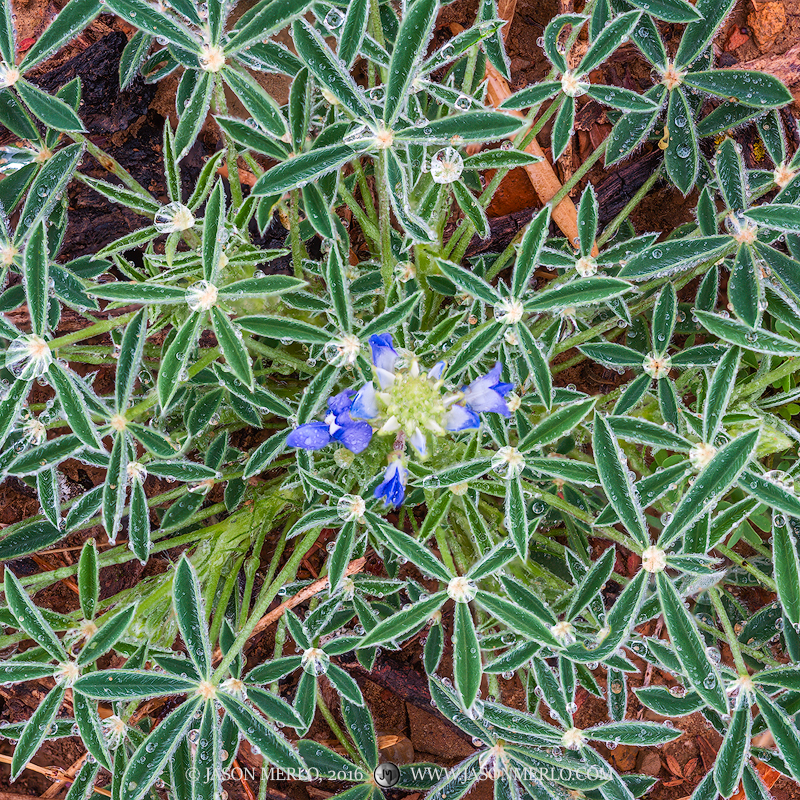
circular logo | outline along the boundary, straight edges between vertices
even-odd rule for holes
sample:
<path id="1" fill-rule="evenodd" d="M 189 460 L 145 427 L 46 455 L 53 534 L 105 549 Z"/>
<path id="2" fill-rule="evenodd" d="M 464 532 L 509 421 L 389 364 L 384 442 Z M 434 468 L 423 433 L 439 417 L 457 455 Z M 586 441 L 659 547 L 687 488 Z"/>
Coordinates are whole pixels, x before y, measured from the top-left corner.
<path id="1" fill-rule="evenodd" d="M 374 772 L 374 780 L 377 786 L 383 789 L 388 789 L 398 785 L 400 778 L 400 768 L 395 764 L 391 762 L 385 762 L 378 765 Z"/>

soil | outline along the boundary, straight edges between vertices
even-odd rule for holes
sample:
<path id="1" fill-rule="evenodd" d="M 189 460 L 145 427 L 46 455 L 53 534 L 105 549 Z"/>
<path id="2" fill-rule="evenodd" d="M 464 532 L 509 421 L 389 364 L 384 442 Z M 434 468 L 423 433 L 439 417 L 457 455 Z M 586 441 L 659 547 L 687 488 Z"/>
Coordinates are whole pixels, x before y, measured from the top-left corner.
<path id="1" fill-rule="evenodd" d="M 174 80 L 150 87 L 138 79 L 124 92 L 119 91 L 116 65 L 131 29 L 111 15 L 103 15 L 60 53 L 37 69 L 32 79 L 51 92 L 78 75 L 83 85 L 82 115 L 92 138 L 162 200 L 166 197 L 160 164 L 162 127 L 166 116 L 174 123 Z M 341 661 L 359 683 L 375 720 L 385 758 L 396 761 L 429 760 L 448 766 L 475 751 L 471 741 L 432 709 L 420 662 L 422 645 L 415 638 L 400 652 L 383 653 L 371 674 L 354 662 Z M 674 722 L 684 734 L 665 748 L 619 748 L 603 751 L 618 769 L 661 778 L 649 797 L 664 800 L 687 797 L 711 765 L 721 739 L 699 714 Z M 767 59 L 783 54 L 800 40 L 800 0 L 748 0 L 740 2 L 718 38 L 719 60 L 724 65 Z M 61 255 L 65 260 L 94 251 L 142 224 L 138 216 L 105 201 L 81 183 L 70 186 L 70 224 Z M 573 10 L 573 0 L 519 0 L 507 40 L 514 90 L 543 77 L 549 67 L 536 41 L 553 15 Z M 655 147 L 646 147 L 627 162 L 608 170 L 598 163 L 571 195 L 576 198 L 588 179 L 601 199 L 601 222 L 609 221 L 650 175 L 661 156 Z M 473 242 L 470 253 L 504 248 L 540 205 L 523 170 L 514 170 L 504 182 L 490 209 L 493 235 L 488 243 Z M 685 198 L 667 184 L 656 186 L 631 217 L 637 231 L 659 230 L 666 232 L 691 219 L 694 197 Z M 590 101 L 579 108 L 576 143 L 556 167 L 563 182 L 611 129 L 601 107 Z M 64 0 L 14 0 L 20 50 L 29 48 L 64 4 Z M 52 551 L 13 562 L 13 571 L 22 576 L 74 562 L 84 539 L 94 536 L 99 543 L 107 541 L 101 529 L 70 537 Z M 36 685 L 0 686 L 0 723 L 26 720 L 52 682 L 42 681 Z M 21 480 L 9 479 L 0 484 L 0 528 L 39 512 L 34 490 Z M 109 596 L 169 567 L 176 553 L 165 553 L 141 567 L 136 561 L 102 572 L 103 596 Z M 623 48 L 602 68 L 605 81 L 640 89 L 649 85 L 649 72 L 632 47 Z M 47 776 L 28 770 L 10 787 L 7 766 L 0 763 L 0 800 L 58 795 Z M 593 365 L 562 371 L 557 382 L 561 385 L 573 384 L 591 394 L 605 393 L 626 378 Z M 36 764 L 68 770 L 83 754 L 78 738 L 47 741 L 34 760 Z M 477 0 L 458 0 L 442 9 L 436 28 L 436 42 L 443 42 L 453 34 L 453 25 L 469 25 L 476 12 Z M 191 184 L 219 139 L 214 127 L 209 125 L 182 164 L 185 185 Z M 272 800 L 324 800 L 342 787 L 279 783 L 268 792 Z M 78 606 L 74 583 L 63 581 L 36 595 L 36 603 L 64 613 Z M 586 728 L 607 718 L 606 701 L 581 692 L 576 724 Z M 76 493 L 99 484 L 104 477 L 101 471 L 69 462 L 62 471 Z M 272 655 L 275 634 L 272 628 L 252 641 L 247 658 L 251 666 Z M 519 709 L 525 706 L 525 689 L 515 680 L 501 681 L 503 701 Z M 315 578 L 326 558 L 323 541 L 305 560 L 300 577 Z M 287 99 L 288 81 L 281 77 L 261 77 L 263 84 L 281 104 Z M 629 677 L 629 686 L 669 682 L 662 674 L 642 669 Z M 230 798 L 249 798 L 258 787 L 237 780 L 225 786 Z M 771 790 L 778 800 L 798 797 L 798 789 L 782 778 Z M 309 734 L 333 746 L 333 737 L 325 722 L 317 719 Z M 661 721 L 630 696 L 627 716 Z M 237 444 L 252 446 L 267 435 L 257 430 L 237 433 Z M 85 174 L 106 178 L 105 170 L 88 155 L 81 168 Z M 113 375 L 101 369 L 95 386 L 102 392 L 111 390 Z M 62 333 L 82 325 L 82 318 L 66 312 L 61 325 Z M 244 747 L 239 757 L 242 766 L 257 766 L 261 759 Z M 741 599 L 754 611 L 767 599 L 745 593 Z M 275 224 L 269 247 L 281 244 L 285 230 Z M 489 782 L 481 782 L 471 796 L 489 797 Z M 290 699 L 296 687 L 290 679 L 281 689 Z M 150 477 L 148 494 L 166 488 Z M 538 138 L 543 147 L 549 146 L 549 125 Z M 0 754 L 11 753 L 10 743 L 0 740 Z M 0 146 L 14 139 L 0 129 Z M 447 636 L 452 632 L 452 619 L 445 613 Z M 268 539 L 262 556 L 271 556 L 272 544 Z M 636 566 L 619 560 L 618 571 Z M 758 161 L 750 142 L 748 158 Z M 736 134 L 748 145 L 746 131 Z M 219 489 L 207 502 L 218 502 Z M 448 653 L 442 671 L 449 668 Z"/>

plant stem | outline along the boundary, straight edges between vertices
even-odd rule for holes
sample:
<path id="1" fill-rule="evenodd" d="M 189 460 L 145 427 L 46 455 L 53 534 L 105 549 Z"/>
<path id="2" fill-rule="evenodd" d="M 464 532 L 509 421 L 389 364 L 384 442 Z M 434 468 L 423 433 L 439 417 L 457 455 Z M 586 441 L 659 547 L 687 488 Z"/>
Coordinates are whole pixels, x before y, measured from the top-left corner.
<path id="1" fill-rule="evenodd" d="M 720 590 L 715 586 L 708 590 L 709 597 L 723 628 L 729 646 L 739 675 L 744 677 L 749 675 L 749 672 L 744 661 L 740 647 L 732 625 L 722 602 Z"/>
<path id="2" fill-rule="evenodd" d="M 248 641 L 250 635 L 255 628 L 259 620 L 263 617 L 272 601 L 277 595 L 280 588 L 293 580 L 303 558 L 317 540 L 319 534 L 318 530 L 312 529 L 296 545 L 292 554 L 275 580 L 269 584 L 264 585 L 257 599 L 252 612 L 226 654 L 212 676 L 212 683 L 217 684 L 221 680 L 236 657 Z"/>
<path id="3" fill-rule="evenodd" d="M 299 205 L 300 193 L 298 189 L 292 189 L 290 195 L 290 234 L 293 270 L 295 278 L 302 279 L 304 277 L 302 264 L 303 252 L 302 243 L 300 237 L 300 222 Z"/>
<path id="4" fill-rule="evenodd" d="M 378 190 L 379 211 L 380 247 L 381 274 L 384 288 L 384 302 L 387 297 L 393 281 L 394 260 L 391 243 L 391 210 L 388 189 L 385 178 L 386 172 L 386 152 L 381 150 L 378 161 L 380 174 L 375 177 Z"/>
<path id="5" fill-rule="evenodd" d="M 600 248 L 614 236 L 621 225 L 629 216 L 659 179 L 661 175 L 661 164 L 647 179 L 630 200 L 619 213 L 605 229 L 597 241 L 597 246 Z"/>
<path id="6" fill-rule="evenodd" d="M 126 324 L 138 313 L 139 310 L 98 322 L 74 332 L 59 337 L 48 342 L 48 346 L 52 350 L 86 340 L 110 331 Z"/>
<path id="7" fill-rule="evenodd" d="M 317 682 L 316 690 L 317 700 L 317 705 L 324 719 L 331 731 L 356 764 L 366 769 L 366 765 L 358 752 L 349 740 L 335 719 L 332 713 L 325 702 Z"/>
<path id="8" fill-rule="evenodd" d="M 223 132 L 226 148 L 226 162 L 228 170 L 228 179 L 231 192 L 232 203 L 238 210 L 243 202 L 243 195 L 238 166 L 238 157 L 236 144 L 227 133 Z M 224 84 L 219 74 L 215 80 L 214 95 L 217 114 L 227 115 L 227 105 L 224 91 Z"/>

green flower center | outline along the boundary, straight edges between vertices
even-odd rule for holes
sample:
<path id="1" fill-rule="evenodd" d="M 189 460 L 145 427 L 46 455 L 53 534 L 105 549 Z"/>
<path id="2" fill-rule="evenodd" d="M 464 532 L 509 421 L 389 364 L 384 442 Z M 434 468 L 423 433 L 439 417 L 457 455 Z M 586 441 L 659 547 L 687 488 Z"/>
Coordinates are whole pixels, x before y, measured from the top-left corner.
<path id="1" fill-rule="evenodd" d="M 394 416 L 402 429 L 410 433 L 418 427 L 430 430 L 430 423 L 441 425 L 446 409 L 441 392 L 441 382 L 433 381 L 422 375 L 415 376 L 408 373 L 397 372 L 392 385 L 386 393 L 386 412 L 388 417 Z"/>

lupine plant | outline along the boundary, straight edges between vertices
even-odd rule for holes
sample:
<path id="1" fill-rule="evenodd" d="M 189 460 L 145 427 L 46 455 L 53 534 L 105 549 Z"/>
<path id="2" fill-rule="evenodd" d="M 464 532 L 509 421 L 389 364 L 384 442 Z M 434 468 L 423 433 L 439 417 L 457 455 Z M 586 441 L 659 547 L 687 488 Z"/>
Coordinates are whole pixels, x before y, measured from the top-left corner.
<path id="1" fill-rule="evenodd" d="M 767 770 L 800 784 L 800 582 L 797 413 L 800 390 L 800 158 L 787 144 L 788 90 L 771 75 L 715 66 L 714 40 L 734 0 L 592 0 L 549 21 L 539 43 L 552 70 L 493 108 L 483 76 L 488 68 L 511 78 L 496 0 L 481 0 L 474 23 L 437 47 L 431 41 L 443 0 L 261 0 L 240 10 L 236 2 L 71 0 L 20 60 L 10 0 L 0 2 L 0 121 L 15 138 L 0 185 L 0 479 L 18 479 L 36 491 L 42 512 L 0 530 L 4 574 L 0 680 L 12 692 L 36 683 L 47 688 L 31 718 L 0 725 L 12 748 L 10 780 L 18 779 L 47 739 L 76 736 L 87 755 L 71 778 L 67 798 L 222 798 L 230 787 L 227 771 L 246 749 L 263 760 L 262 798 L 269 764 L 347 800 L 377 800 L 389 791 L 425 792 L 429 800 L 454 800 L 487 779 L 499 800 L 579 797 L 630 800 L 647 792 L 659 779 L 618 769 L 610 753 L 617 745 L 656 748 L 676 739 L 688 714 L 705 726 L 718 754 L 691 797 L 765 799 Z M 80 80 L 49 96 L 25 75 L 73 40 L 100 12 L 116 14 L 134 29 L 119 65 L 121 87 L 178 73 L 177 128 L 165 121 L 162 153 L 165 194 L 155 194 L 88 138 L 81 121 Z M 359 679 L 402 649 L 425 677 L 434 711 L 475 750 L 455 768 L 425 762 L 401 764 L 392 787 L 379 782 L 380 738 Z M 584 96 L 606 106 L 612 132 L 551 202 L 541 205 L 509 247 L 493 247 L 486 209 L 508 170 L 541 162 L 527 147 L 551 119 L 550 157 L 566 152 Z M 67 261 L 60 254 L 69 223 L 66 190 L 73 181 L 138 214 L 143 223 L 89 256 Z M 644 146 L 663 150 L 663 164 L 607 225 L 587 174 L 602 157 L 609 168 Z M 628 217 L 661 177 L 695 202 L 695 221 L 668 231 L 636 230 Z M 652 66 L 652 85 L 635 90 L 601 83 L 597 71 L 626 43 Z M 66 542 L 82 547 L 77 562 L 36 574 L 25 558 Z M 209 125 L 221 142 L 187 191 L 185 157 Z M 37 591 L 74 577 L 77 608 L 59 613 L 36 604 Z M 133 588 L 105 591 L 102 570 L 133 562 L 155 566 Z M 749 169 L 733 129 L 747 124 L 762 141 L 773 169 Z M 62 472 L 69 461 L 89 465 L 105 478 L 93 488 L 67 496 Z M 570 367 L 606 370 L 614 388 L 599 396 L 564 379 Z M 556 231 L 551 210 L 571 192 L 577 199 L 577 236 Z M 287 228 L 285 247 L 267 250 L 260 243 L 275 218 Z M 259 79 L 269 73 L 285 75 L 289 100 L 272 98 Z M 274 624 L 270 656 L 253 656 L 252 641 Z M 86 320 L 84 327 L 58 334 L 64 307 Z M 114 391 L 99 390 L 96 365 L 115 370 Z M 81 172 L 86 152 L 109 173 L 104 180 Z M 467 256 L 474 235 L 490 242 L 480 256 Z"/>

